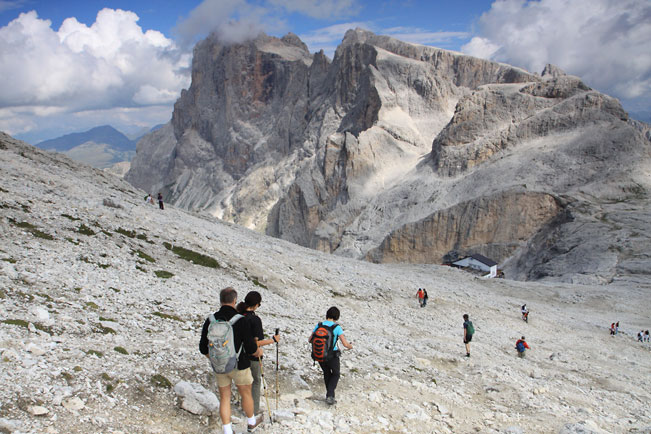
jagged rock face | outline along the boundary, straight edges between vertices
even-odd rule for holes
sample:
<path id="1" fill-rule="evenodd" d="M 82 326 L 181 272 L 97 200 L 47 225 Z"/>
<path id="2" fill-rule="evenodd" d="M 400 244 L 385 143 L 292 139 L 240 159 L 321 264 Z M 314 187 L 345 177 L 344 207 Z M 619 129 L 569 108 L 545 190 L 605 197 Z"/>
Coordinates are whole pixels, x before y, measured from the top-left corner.
<path id="1" fill-rule="evenodd" d="M 531 238 L 542 227 L 548 224 L 563 212 L 563 207 L 558 199 L 543 193 L 507 192 L 491 196 L 474 199 L 437 212 L 417 222 L 407 224 L 386 237 L 378 248 L 370 251 L 367 255 L 367 259 L 377 262 L 398 262 L 439 263 L 443 261 L 444 256 L 452 252 L 462 256 L 480 253 L 500 262 L 512 255 L 515 250 Z"/>
<path id="2" fill-rule="evenodd" d="M 191 87 L 181 95 L 169 126 L 142 139 L 126 180 L 149 191 L 162 191 L 168 201 L 189 209 L 206 210 L 219 217 L 298 244 L 345 256 L 381 261 L 438 262 L 448 251 L 480 252 L 499 260 L 511 276 L 524 279 L 545 278 L 578 281 L 598 268 L 599 283 L 640 268 L 641 252 L 632 247 L 630 266 L 619 266 L 625 255 L 617 252 L 615 231 L 606 232 L 601 240 L 610 253 L 601 256 L 596 244 L 581 260 L 562 245 L 569 237 L 578 243 L 603 229 L 593 219 L 612 201 L 628 201 L 627 189 L 637 189 L 643 199 L 651 186 L 649 175 L 649 129 L 630 121 L 618 102 L 549 64 L 541 77 L 510 66 L 424 46 L 409 44 L 361 30 L 350 30 L 331 61 L 322 52 L 311 55 L 295 34 L 279 39 L 263 35 L 245 44 L 224 46 L 211 37 L 196 46 Z M 616 219 L 632 224 L 628 236 L 641 227 L 616 209 Z M 642 202 L 637 209 L 643 214 L 649 204 Z M 567 233 L 577 220 L 586 223 Z M 490 237 L 487 227 L 498 231 Z"/>

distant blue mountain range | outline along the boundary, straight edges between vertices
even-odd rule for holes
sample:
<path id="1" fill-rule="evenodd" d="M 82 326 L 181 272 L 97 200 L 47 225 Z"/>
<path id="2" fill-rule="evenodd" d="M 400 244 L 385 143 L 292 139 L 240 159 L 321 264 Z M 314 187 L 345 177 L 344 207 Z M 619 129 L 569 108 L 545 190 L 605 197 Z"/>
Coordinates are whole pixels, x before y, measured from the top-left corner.
<path id="1" fill-rule="evenodd" d="M 96 127 L 84 132 L 68 134 L 60 137 L 44 141 L 35 145 L 39 148 L 61 152 L 68 151 L 75 147 L 88 142 L 93 142 L 99 144 L 107 144 L 117 151 L 135 151 L 136 140 L 132 140 L 122 133 L 109 125 Z"/>

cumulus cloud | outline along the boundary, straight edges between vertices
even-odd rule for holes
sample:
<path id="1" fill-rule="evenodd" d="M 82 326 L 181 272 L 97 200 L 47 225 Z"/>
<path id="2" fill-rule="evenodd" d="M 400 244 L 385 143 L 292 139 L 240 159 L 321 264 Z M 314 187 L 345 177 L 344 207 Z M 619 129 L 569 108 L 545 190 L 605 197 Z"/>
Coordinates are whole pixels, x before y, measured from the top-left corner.
<path id="1" fill-rule="evenodd" d="M 579 76 L 590 86 L 623 99 L 644 99 L 648 102 L 651 92 L 651 3 L 647 0 L 544 0 L 536 1 L 514 0 L 498 0 L 493 3 L 491 9 L 482 15 L 479 21 L 479 35 L 462 47 L 463 51 L 472 55 L 504 62 L 523 67 L 531 71 L 541 72 L 546 63 L 555 64 L 569 73 Z"/>
<path id="2" fill-rule="evenodd" d="M 323 50 L 325 54 L 332 58 L 337 47 L 341 42 L 346 32 L 351 29 L 360 28 L 370 30 L 370 24 L 363 22 L 347 22 L 325 27 L 300 35 L 301 40 L 307 44 L 311 51 L 318 51 Z"/>
<path id="3" fill-rule="evenodd" d="M 263 23 L 270 12 L 267 8 L 250 4 L 245 0 L 204 0 L 190 12 L 188 16 L 179 21 L 174 30 L 183 46 L 188 46 L 193 44 L 201 37 L 214 32 L 224 43 L 238 43 L 256 37 L 266 27 Z"/>
<path id="4" fill-rule="evenodd" d="M 104 8 L 98 14 L 95 22 L 89 27 L 73 18 L 66 19 L 58 30 L 52 29 L 50 20 L 41 20 L 35 11 L 24 13 L 4 27 L 0 28 L 0 74 L 3 78 L 0 95 L 0 126 L 10 125 L 2 129 L 14 134 L 30 127 L 34 122 L 16 119 L 22 116 L 46 116 L 48 111 L 73 113 L 78 111 L 136 107 L 165 104 L 169 107 L 178 97 L 181 89 L 189 85 L 189 72 L 190 54 L 179 51 L 172 41 L 159 32 L 151 30 L 144 32 L 137 24 L 138 16 L 132 12 Z"/>

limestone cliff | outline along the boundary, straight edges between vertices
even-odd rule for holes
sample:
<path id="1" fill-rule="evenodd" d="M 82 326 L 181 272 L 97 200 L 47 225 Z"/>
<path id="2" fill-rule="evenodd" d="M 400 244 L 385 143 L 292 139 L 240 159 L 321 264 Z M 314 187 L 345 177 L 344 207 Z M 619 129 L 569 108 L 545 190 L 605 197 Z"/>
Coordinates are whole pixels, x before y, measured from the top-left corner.
<path id="1" fill-rule="evenodd" d="M 142 139 L 126 179 L 148 191 L 163 191 L 168 201 L 185 208 L 208 211 L 219 217 L 299 244 L 335 254 L 372 260 L 439 263 L 445 254 L 481 252 L 500 261 L 512 277 L 524 279 L 593 280 L 606 283 L 620 275 L 639 274 L 645 256 L 635 243 L 618 251 L 617 241 L 641 233 L 644 225 L 611 203 L 629 202 L 635 191 L 637 213 L 648 211 L 647 192 L 651 187 L 648 126 L 630 121 L 617 100 L 592 90 L 580 80 L 549 64 L 540 76 L 505 64 L 487 61 L 444 50 L 407 43 L 358 29 L 347 32 L 332 61 L 322 53 L 310 54 L 299 38 L 291 34 L 279 39 L 263 35 L 243 44 L 225 45 L 212 36 L 198 44 L 194 53 L 191 87 L 177 101 L 170 124 Z M 579 259 L 576 248 L 563 244 L 569 239 L 592 246 Z M 627 231 L 605 229 L 599 215 L 622 224 Z M 596 245 L 594 233 L 603 233 Z"/>

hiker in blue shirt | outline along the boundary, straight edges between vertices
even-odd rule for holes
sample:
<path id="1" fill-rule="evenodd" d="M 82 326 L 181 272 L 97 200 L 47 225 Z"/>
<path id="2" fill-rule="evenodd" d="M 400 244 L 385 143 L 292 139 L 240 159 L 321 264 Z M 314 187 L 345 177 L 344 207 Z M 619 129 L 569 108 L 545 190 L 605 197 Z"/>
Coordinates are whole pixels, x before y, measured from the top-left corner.
<path id="1" fill-rule="evenodd" d="M 326 388 L 326 403 L 332 405 L 336 403 L 335 396 L 335 392 L 340 376 L 340 351 L 338 345 L 339 339 L 345 348 L 352 349 L 352 344 L 348 342 L 343 333 L 342 327 L 336 323 L 340 316 L 340 310 L 336 307 L 330 307 L 326 314 L 326 320 L 318 324 L 314 329 L 308 341 L 313 344 L 312 356 L 314 360 L 318 361 L 324 375 L 324 380 Z M 332 340 L 331 347 L 322 345 L 319 347 L 316 342 L 328 342 L 328 338 Z M 321 335 L 321 331 L 332 336 Z"/>

